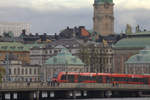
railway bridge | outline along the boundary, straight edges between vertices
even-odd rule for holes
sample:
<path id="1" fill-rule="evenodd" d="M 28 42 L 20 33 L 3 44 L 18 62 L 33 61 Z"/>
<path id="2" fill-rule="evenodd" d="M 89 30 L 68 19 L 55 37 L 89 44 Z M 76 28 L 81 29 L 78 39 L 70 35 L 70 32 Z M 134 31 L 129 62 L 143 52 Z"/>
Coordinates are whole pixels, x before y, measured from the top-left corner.
<path id="1" fill-rule="evenodd" d="M 0 100 L 43 100 L 41 99 L 45 100 L 47 98 L 51 99 L 56 98 L 76 98 L 81 97 L 85 98 L 100 97 L 105 97 L 122 96 L 142 96 L 149 93 L 150 91 L 150 85 L 142 85 L 124 84 L 108 84 L 90 83 L 59 83 L 61 84 L 55 83 L 46 83 L 41 82 L 33 83 L 23 83 L 19 82 L 21 83 L 1 83 L 0 86 Z"/>

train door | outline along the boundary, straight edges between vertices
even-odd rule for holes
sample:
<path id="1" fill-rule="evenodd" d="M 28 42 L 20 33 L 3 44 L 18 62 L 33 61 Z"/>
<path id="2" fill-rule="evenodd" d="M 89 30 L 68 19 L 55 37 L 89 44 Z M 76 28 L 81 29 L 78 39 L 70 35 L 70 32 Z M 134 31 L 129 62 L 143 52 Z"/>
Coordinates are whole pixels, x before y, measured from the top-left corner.
<path id="1" fill-rule="evenodd" d="M 150 77 L 147 77 L 147 84 L 149 84 L 150 86 Z"/>
<path id="2" fill-rule="evenodd" d="M 79 80 L 79 75 L 74 75 L 74 83 L 78 83 L 79 82 L 78 78 Z"/>

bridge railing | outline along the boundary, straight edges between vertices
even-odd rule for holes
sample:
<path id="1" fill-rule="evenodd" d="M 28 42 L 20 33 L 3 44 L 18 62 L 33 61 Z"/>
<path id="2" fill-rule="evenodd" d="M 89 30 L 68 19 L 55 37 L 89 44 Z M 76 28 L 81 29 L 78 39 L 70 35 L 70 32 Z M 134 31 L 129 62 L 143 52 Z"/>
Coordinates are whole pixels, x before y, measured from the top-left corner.
<path id="1" fill-rule="evenodd" d="M 45 90 L 49 89 L 47 90 L 54 89 L 93 89 L 97 90 L 96 89 L 100 90 L 101 88 L 101 90 L 105 89 L 109 89 L 111 90 L 116 89 L 114 90 L 119 89 L 126 90 L 126 89 L 130 90 L 131 88 L 132 90 L 135 89 L 146 90 L 150 90 L 150 85 L 141 85 L 125 84 L 106 84 L 90 83 L 86 84 L 88 83 L 59 83 L 61 84 L 57 83 L 50 83 L 44 82 L 46 83 L 41 82 L 33 83 L 34 82 L 29 83 L 23 82 L 18 83 L 14 82 L 9 82 L 7 83 L 0 83 L 0 91 L 5 90 L 13 90 L 11 91 L 16 90 L 34 90 L 38 89 Z"/>

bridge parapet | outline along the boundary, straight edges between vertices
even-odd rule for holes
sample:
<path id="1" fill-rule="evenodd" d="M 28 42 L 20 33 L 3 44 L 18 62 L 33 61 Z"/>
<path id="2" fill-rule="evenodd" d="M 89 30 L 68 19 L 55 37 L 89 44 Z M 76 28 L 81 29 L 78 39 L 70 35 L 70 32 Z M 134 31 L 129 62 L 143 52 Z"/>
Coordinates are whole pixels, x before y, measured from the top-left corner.
<path id="1" fill-rule="evenodd" d="M 44 90 L 73 90 L 77 89 L 88 90 L 150 90 L 150 85 L 141 85 L 125 84 L 104 84 L 90 83 L 86 84 L 88 83 L 62 83 L 60 84 L 56 83 L 54 84 L 44 83 L 38 82 L 40 83 L 1 83 L 0 86 L 0 91 L 29 91 Z"/>

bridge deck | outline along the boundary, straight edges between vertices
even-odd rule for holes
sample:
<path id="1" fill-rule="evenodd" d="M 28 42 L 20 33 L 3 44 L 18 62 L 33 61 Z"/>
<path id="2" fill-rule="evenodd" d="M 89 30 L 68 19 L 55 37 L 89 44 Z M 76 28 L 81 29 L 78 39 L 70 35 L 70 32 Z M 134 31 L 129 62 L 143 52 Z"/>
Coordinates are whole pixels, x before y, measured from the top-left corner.
<path id="1" fill-rule="evenodd" d="M 27 83 L 1 83 L 0 86 L 0 91 L 29 91 L 44 90 L 138 90 L 149 91 L 150 89 L 150 85 L 140 85 L 124 84 L 120 84 L 116 85 L 110 84 L 105 84 L 89 83 L 88 84 L 82 83 L 66 83 L 56 84 L 51 85 L 47 83 L 29 83 L 31 84 Z"/>

